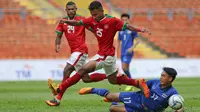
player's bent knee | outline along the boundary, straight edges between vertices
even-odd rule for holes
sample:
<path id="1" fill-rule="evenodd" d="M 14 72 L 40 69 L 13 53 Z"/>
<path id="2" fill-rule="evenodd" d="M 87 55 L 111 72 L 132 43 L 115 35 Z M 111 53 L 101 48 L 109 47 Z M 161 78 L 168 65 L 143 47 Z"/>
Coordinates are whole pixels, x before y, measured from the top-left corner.
<path id="1" fill-rule="evenodd" d="M 64 69 L 63 73 L 64 71 L 63 75 L 64 73 L 64 76 L 70 76 L 70 74 L 76 69 L 72 66 L 68 66 L 68 64 Z"/>
<path id="2" fill-rule="evenodd" d="M 82 77 L 82 81 L 85 83 L 89 83 L 93 81 L 89 78 L 87 77 Z"/>
<path id="3" fill-rule="evenodd" d="M 110 79 L 112 80 L 108 80 L 110 84 L 118 85 L 116 84 L 118 84 L 117 81 Z"/>
<path id="4" fill-rule="evenodd" d="M 86 72 L 85 68 L 83 67 L 81 67 L 78 72 L 82 77 L 83 77 Z"/>
<path id="5" fill-rule="evenodd" d="M 89 83 L 93 81 L 87 79 L 83 79 L 81 80 L 85 83 Z"/>
<path id="6" fill-rule="evenodd" d="M 119 84 L 117 82 L 117 78 L 116 74 L 111 74 L 113 75 L 109 75 L 107 78 L 110 84 Z"/>

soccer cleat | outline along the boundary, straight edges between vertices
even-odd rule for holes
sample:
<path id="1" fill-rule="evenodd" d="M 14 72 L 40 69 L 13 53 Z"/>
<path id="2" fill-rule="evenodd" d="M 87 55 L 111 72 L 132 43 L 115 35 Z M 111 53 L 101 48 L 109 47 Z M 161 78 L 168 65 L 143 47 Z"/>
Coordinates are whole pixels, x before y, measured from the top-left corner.
<path id="1" fill-rule="evenodd" d="M 145 97 L 148 98 L 150 94 L 150 91 L 144 79 L 140 79 L 139 82 L 139 88 L 142 89 L 143 92 Z"/>
<path id="2" fill-rule="evenodd" d="M 111 101 L 104 97 L 103 101 L 106 102 L 111 102 Z"/>
<path id="3" fill-rule="evenodd" d="M 134 90 L 133 86 L 126 86 L 125 91 L 133 91 Z"/>
<path id="4" fill-rule="evenodd" d="M 60 105 L 60 101 L 59 101 L 55 99 L 51 100 L 46 100 L 46 104 L 50 106 L 59 106 Z"/>
<path id="5" fill-rule="evenodd" d="M 56 85 L 55 83 L 53 83 L 52 79 L 48 79 L 48 85 L 49 89 L 53 92 L 52 93 L 54 96 L 58 94 L 57 88 L 58 90 L 59 86 L 60 85 Z"/>
<path id="6" fill-rule="evenodd" d="M 80 95 L 89 94 L 91 93 L 92 89 L 91 87 L 87 87 L 80 89 L 79 92 Z"/>

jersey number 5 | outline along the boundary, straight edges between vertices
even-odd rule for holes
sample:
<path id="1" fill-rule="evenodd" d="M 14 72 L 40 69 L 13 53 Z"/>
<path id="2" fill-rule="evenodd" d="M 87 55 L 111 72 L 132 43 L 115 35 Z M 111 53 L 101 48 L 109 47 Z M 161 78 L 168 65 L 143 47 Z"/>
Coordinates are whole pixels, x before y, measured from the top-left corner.
<path id="1" fill-rule="evenodd" d="M 98 35 L 96 36 L 102 37 L 102 33 L 103 29 L 97 28 L 96 34 Z"/>
<path id="2" fill-rule="evenodd" d="M 74 33 L 75 31 L 75 30 L 74 26 L 72 26 L 68 25 L 68 33 Z"/>

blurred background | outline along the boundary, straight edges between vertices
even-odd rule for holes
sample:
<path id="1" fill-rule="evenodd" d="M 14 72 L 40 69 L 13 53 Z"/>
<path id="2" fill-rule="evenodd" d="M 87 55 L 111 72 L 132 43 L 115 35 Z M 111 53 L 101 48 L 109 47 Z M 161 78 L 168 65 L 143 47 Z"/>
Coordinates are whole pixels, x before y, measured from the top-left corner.
<path id="1" fill-rule="evenodd" d="M 151 36 L 140 34 L 141 44 L 139 44 L 135 50 L 135 55 L 130 68 L 132 74 L 136 77 L 158 77 L 163 66 L 171 66 L 176 68 L 182 77 L 200 77 L 200 0 L 123 0 L 99 0 L 103 4 L 105 12 L 119 18 L 121 13 L 125 12 L 131 14 L 131 20 L 133 24 L 142 27 L 149 28 L 152 32 Z M 65 5 L 69 0 L 0 0 L 0 80 L 45 80 L 49 77 L 56 79 L 62 79 L 62 71 L 65 65 L 66 60 L 71 54 L 66 40 L 64 37 L 61 46 L 60 53 L 55 53 L 54 46 L 56 34 L 55 32 L 56 22 L 61 18 L 66 15 L 65 9 Z M 91 57 L 97 53 L 98 48 L 96 39 L 93 34 L 87 31 L 86 41 L 89 48 L 89 57 Z M 90 14 L 87 8 L 92 0 L 73 0 L 77 5 L 79 14 L 88 17 Z M 120 60 L 118 60 L 118 68 L 121 69 Z M 120 54 L 118 52 L 118 59 L 120 58 Z"/>

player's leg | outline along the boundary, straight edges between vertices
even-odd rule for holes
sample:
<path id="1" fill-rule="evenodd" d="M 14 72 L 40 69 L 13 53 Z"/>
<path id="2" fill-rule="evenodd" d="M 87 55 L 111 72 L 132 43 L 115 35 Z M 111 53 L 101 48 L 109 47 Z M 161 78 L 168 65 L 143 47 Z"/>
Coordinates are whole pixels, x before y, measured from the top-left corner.
<path id="1" fill-rule="evenodd" d="M 144 79 L 139 80 L 128 78 L 128 77 L 124 75 L 118 76 L 117 75 L 118 71 L 117 73 L 116 62 L 116 61 L 115 57 L 108 56 L 108 58 L 106 58 L 104 65 L 104 69 L 107 75 L 108 75 L 107 77 L 108 81 L 112 84 L 119 84 L 119 85 L 123 84 L 132 86 L 140 88 L 145 93 L 143 94 L 147 97 L 149 97 L 149 89 L 144 80 Z"/>
<path id="2" fill-rule="evenodd" d="M 58 106 L 60 104 L 60 100 L 61 100 L 64 93 L 67 88 L 75 84 L 81 79 L 81 75 L 77 74 L 75 74 L 75 75 L 69 78 L 64 80 L 55 91 L 59 94 L 56 97 L 55 95 L 55 99 L 51 100 L 47 100 L 46 103 L 51 106 Z M 83 54 L 79 52 L 75 52 L 72 58 L 70 58 L 69 64 L 70 64 L 77 70 L 84 64 L 87 58 L 87 54 Z M 73 63 L 70 63 L 71 62 Z"/>
<path id="3" fill-rule="evenodd" d="M 92 78 L 87 74 L 90 73 L 96 70 L 97 69 L 103 68 L 101 67 L 103 66 L 96 61 L 92 60 L 90 61 L 86 64 L 81 67 L 75 75 L 61 83 L 59 87 L 59 91 L 62 92 L 63 92 L 69 87 L 75 84 L 82 78 L 84 82 L 93 82 L 93 78 L 96 79 L 98 78 L 94 78 L 95 76 L 96 75 L 96 76 L 100 75 L 98 73 L 96 74 L 95 73 L 91 75 L 93 76 Z M 99 79 L 99 80 L 102 79 L 101 80 L 105 79 L 105 73 L 104 76 L 101 77 L 104 77 Z M 60 99 L 63 97 L 60 97 L 59 93 L 57 97 L 59 99 Z"/>
<path id="4" fill-rule="evenodd" d="M 132 57 L 125 55 L 123 56 L 121 56 L 122 68 L 125 74 L 130 78 L 131 78 L 131 75 L 129 71 L 129 65 L 131 61 L 131 59 Z"/>
<path id="5" fill-rule="evenodd" d="M 67 63 L 64 69 L 63 74 L 63 78 L 62 82 L 70 77 L 70 74 L 74 71 L 76 66 L 77 66 L 77 61 L 85 60 L 84 61 L 88 58 L 85 58 L 88 56 L 85 54 L 80 53 L 82 52 L 73 52 L 70 57 L 67 61 Z M 58 93 L 57 94 L 57 89 L 59 85 L 52 82 L 54 81 L 52 79 L 48 79 L 48 86 L 52 92 L 53 95 L 57 95 Z"/>
<path id="6" fill-rule="evenodd" d="M 123 103 L 123 104 L 125 104 L 118 109 L 122 109 L 126 111 L 124 112 L 140 112 L 142 108 L 141 109 L 141 104 L 139 103 L 141 99 L 140 96 L 142 95 L 140 95 L 135 92 L 120 92 L 118 95 L 118 97 L 119 101 Z M 115 103 L 112 103 L 112 110 L 113 108 L 114 112 L 119 112 L 116 110 L 118 105 L 116 105 L 116 101 Z"/>
<path id="7" fill-rule="evenodd" d="M 110 93 L 109 90 L 102 88 L 96 88 L 87 87 L 80 89 L 79 92 L 80 95 L 91 94 L 96 94 L 100 96 L 105 97 L 106 100 L 110 102 L 120 102 L 120 101 L 119 97 L 120 93 Z"/>
<path id="8" fill-rule="evenodd" d="M 93 82 L 97 82 L 103 80 L 107 78 L 106 74 L 102 73 L 95 73 L 88 75 L 89 72 L 85 72 L 84 73 L 84 75 L 82 77 L 83 82 L 88 83 Z M 95 68 L 95 70 L 98 70 L 103 68 L 103 60 L 106 58 L 103 56 L 101 56 L 97 54 L 93 57 L 92 58 L 90 62 L 91 63 L 90 65 L 88 64 L 90 66 L 93 68 Z M 85 71 L 87 71 L 87 68 L 90 68 L 86 66 L 88 65 L 86 65 L 85 64 L 85 68 L 82 69 Z"/>
<path id="9" fill-rule="evenodd" d="M 126 111 L 126 109 L 124 105 L 111 105 L 109 111 L 112 112 L 128 112 L 130 111 Z"/>
<path id="10" fill-rule="evenodd" d="M 70 77 L 70 74 L 75 70 L 74 66 L 73 66 L 70 64 L 68 62 L 64 69 L 63 74 L 63 78 L 62 82 Z M 51 90 L 53 95 L 57 95 L 58 94 L 57 89 L 59 86 L 58 84 L 52 82 L 54 81 L 52 79 L 48 79 L 48 86 L 50 90 Z"/>
<path id="11" fill-rule="evenodd" d="M 62 82 L 70 77 L 70 74 L 75 70 L 74 66 L 68 63 L 67 64 L 64 69 L 63 74 L 63 78 Z"/>
<path id="12" fill-rule="evenodd" d="M 121 57 L 122 59 L 121 58 L 122 64 L 122 68 L 125 74 L 130 78 L 132 78 L 129 70 L 129 65 L 132 59 L 132 55 L 125 55 Z M 133 86 L 126 86 L 125 91 L 133 91 Z"/>
<path id="13" fill-rule="evenodd" d="M 97 69 L 96 65 L 98 65 L 99 69 L 100 68 L 102 67 L 98 64 L 97 63 L 97 61 L 91 61 L 89 62 L 80 68 L 76 74 L 66 80 L 62 82 L 57 90 L 58 94 L 52 102 L 48 100 L 47 99 L 46 103 L 51 106 L 57 106 L 62 98 L 63 95 L 66 90 L 66 89 L 75 84 L 82 78 L 84 82 L 93 82 L 93 80 L 94 79 L 90 78 L 91 77 L 87 74 L 94 71 Z M 94 77 L 99 75 L 98 73 L 96 74 L 92 74 L 93 78 L 96 79 L 98 78 L 94 78 Z M 104 78 L 97 79 L 100 81 L 101 80 L 105 79 L 105 78 L 106 75 L 104 74 L 105 76 L 102 77 L 104 77 Z M 56 102 L 56 105 L 55 104 Z"/>

